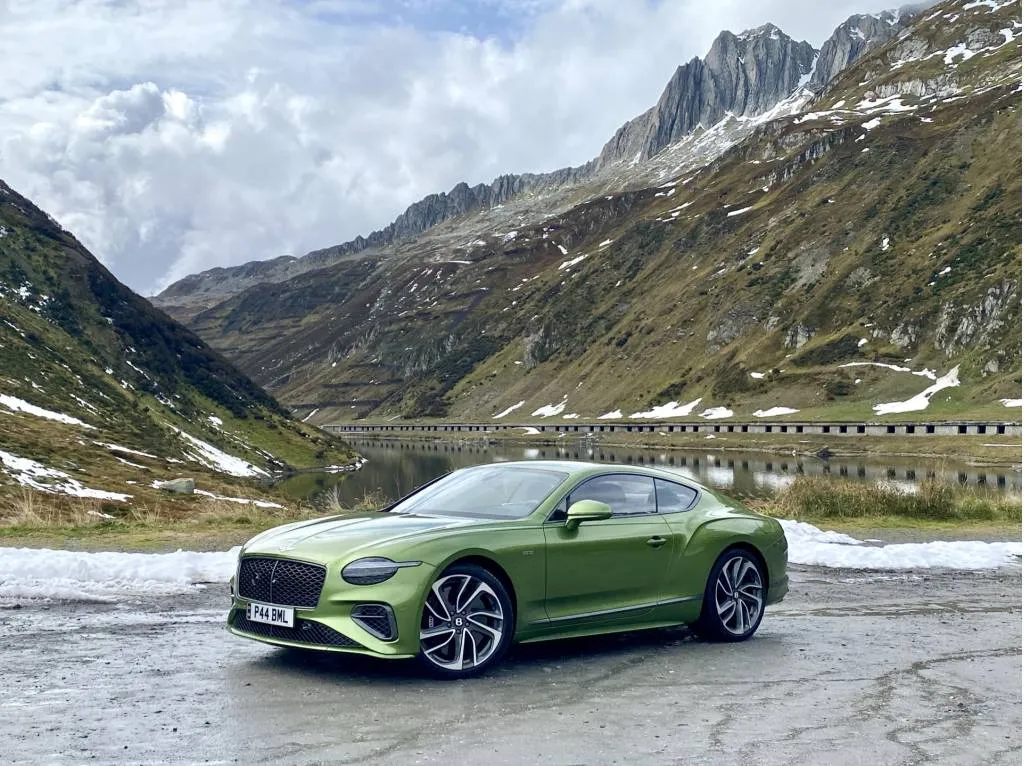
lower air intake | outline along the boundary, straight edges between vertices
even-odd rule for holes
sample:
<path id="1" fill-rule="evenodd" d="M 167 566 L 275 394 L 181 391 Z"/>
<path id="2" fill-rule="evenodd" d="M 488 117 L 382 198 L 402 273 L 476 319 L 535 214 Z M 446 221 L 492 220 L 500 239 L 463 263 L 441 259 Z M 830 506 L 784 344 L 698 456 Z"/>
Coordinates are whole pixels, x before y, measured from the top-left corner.
<path id="1" fill-rule="evenodd" d="M 233 620 L 232 624 L 235 629 L 262 637 L 312 645 L 347 647 L 360 647 L 357 642 L 323 624 L 309 620 L 296 619 L 294 627 L 270 625 L 249 620 L 244 610 L 238 610 Z"/>

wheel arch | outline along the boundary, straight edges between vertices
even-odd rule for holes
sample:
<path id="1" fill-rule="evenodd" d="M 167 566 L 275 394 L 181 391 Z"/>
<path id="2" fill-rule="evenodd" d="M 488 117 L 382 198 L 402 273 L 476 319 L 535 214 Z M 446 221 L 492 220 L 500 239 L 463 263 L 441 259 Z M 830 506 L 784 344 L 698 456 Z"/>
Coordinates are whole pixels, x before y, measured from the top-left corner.
<path id="1" fill-rule="evenodd" d="M 518 621 L 519 612 L 516 591 L 511 578 L 502 566 L 495 560 L 479 553 L 467 553 L 457 555 L 440 569 L 441 573 L 448 570 L 452 567 L 461 564 L 472 564 L 487 570 L 501 581 L 512 603 L 514 620 L 513 629 Z"/>
<path id="2" fill-rule="evenodd" d="M 726 546 L 716 559 L 716 561 L 728 551 L 738 549 L 744 550 L 752 554 L 757 560 L 761 568 L 765 581 L 763 586 L 766 593 L 769 587 L 770 571 L 765 557 L 757 546 L 748 541 L 736 541 Z"/>

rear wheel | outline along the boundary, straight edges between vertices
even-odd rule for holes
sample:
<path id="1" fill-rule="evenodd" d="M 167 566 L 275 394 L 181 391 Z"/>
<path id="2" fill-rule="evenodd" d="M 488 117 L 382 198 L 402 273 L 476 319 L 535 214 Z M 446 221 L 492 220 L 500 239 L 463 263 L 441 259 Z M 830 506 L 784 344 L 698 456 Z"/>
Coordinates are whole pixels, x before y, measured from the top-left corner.
<path id="1" fill-rule="evenodd" d="M 511 641 L 514 619 L 513 607 L 506 588 L 498 578 L 485 568 L 471 564 L 456 564 L 443 572 L 432 585 L 424 604 L 420 629 L 420 664 L 432 674 L 448 678 L 462 678 L 478 674 L 497 663 L 505 654 Z"/>
<path id="2" fill-rule="evenodd" d="M 732 548 L 723 553 L 712 568 L 705 591 L 700 617 L 695 627 L 698 634 L 709 640 L 733 642 L 746 640 L 755 633 L 763 617 L 766 579 L 761 563 L 753 553 L 743 548 Z"/>

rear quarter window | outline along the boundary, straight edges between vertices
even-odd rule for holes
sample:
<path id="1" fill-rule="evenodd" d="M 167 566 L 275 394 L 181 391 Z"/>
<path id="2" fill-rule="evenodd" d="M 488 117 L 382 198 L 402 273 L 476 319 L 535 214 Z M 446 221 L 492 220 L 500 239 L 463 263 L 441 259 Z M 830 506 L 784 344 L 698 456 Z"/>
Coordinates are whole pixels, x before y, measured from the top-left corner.
<path id="1" fill-rule="evenodd" d="M 694 488 L 659 478 L 654 480 L 657 502 L 657 509 L 659 513 L 671 513 L 685 511 L 692 507 L 697 498 L 698 492 Z"/>

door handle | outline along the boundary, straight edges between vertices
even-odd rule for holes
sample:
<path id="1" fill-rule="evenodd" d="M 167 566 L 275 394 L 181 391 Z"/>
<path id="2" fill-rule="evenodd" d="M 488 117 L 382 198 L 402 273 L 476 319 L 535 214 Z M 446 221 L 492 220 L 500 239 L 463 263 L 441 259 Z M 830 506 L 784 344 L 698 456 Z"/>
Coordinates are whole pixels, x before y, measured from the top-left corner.
<path id="1" fill-rule="evenodd" d="M 659 548 L 667 542 L 666 538 L 659 536 L 655 536 L 650 538 L 646 541 L 646 544 L 654 548 Z"/>

